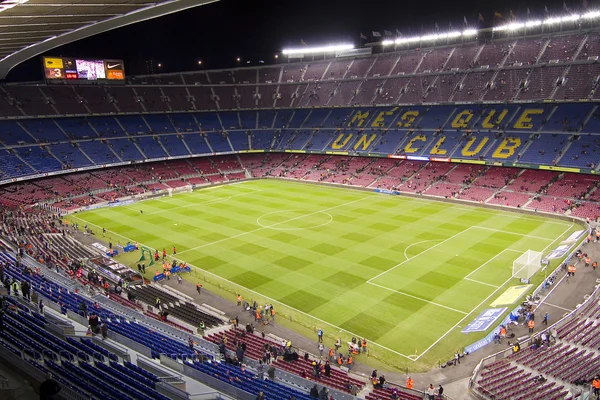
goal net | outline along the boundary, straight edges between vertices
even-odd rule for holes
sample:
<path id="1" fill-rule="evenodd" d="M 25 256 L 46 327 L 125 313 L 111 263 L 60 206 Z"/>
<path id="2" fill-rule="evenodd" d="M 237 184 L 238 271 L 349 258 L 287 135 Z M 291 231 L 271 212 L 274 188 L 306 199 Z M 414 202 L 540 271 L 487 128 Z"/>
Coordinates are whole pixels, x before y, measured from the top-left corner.
<path id="1" fill-rule="evenodd" d="M 513 271 L 512 273 L 513 277 L 521 279 L 528 279 L 534 275 L 542 266 L 541 260 L 542 258 L 542 254 L 543 253 L 531 250 L 527 250 L 527 251 L 513 262 Z"/>

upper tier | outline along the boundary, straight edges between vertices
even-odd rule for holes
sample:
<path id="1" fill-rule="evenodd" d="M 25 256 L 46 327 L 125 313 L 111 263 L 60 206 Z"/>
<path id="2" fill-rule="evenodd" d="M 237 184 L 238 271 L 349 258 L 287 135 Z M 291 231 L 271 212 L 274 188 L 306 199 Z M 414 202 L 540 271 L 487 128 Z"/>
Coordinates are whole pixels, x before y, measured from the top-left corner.
<path id="1" fill-rule="evenodd" d="M 13 178 L 22 178 L 72 169 L 97 168 L 134 162 L 237 152 L 279 151 L 330 152 L 400 158 L 404 157 L 415 158 L 455 159 L 460 162 L 483 163 L 487 162 L 524 167 L 543 165 L 547 168 L 562 167 L 574 172 L 596 172 L 600 164 L 600 115 L 595 103 L 571 103 L 555 104 L 538 104 L 411 106 L 297 109 L 253 111 L 227 111 L 11 120 L 0 121 L 0 183 L 5 183 Z"/>
<path id="2" fill-rule="evenodd" d="M 546 100 L 597 100 L 600 94 L 597 90 L 600 66 L 596 61 L 600 54 L 600 32 L 590 32 L 558 36 L 496 40 L 486 44 L 470 43 L 441 47 L 379 54 L 364 58 L 327 60 L 228 70 L 194 72 L 129 78 L 130 86 L 35 86 L 11 85 L 0 88 L 0 117 L 103 113 L 127 113 L 303 107 L 438 103 L 443 102 L 492 102 Z"/>

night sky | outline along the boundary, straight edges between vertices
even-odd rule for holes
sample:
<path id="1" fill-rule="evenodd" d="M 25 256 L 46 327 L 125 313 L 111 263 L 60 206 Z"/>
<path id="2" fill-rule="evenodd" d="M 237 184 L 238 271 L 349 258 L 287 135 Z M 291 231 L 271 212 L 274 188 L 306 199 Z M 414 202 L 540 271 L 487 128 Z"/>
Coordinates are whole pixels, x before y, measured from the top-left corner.
<path id="1" fill-rule="evenodd" d="M 241 57 L 240 66 L 258 65 L 260 59 L 267 64 L 275 62 L 274 54 L 286 47 L 299 46 L 301 39 L 310 46 L 347 41 L 358 46 L 361 32 L 371 38 L 371 32 L 388 30 L 395 33 L 397 28 L 404 36 L 417 35 L 434 31 L 436 21 L 441 31 L 449 30 L 449 22 L 456 29 L 463 29 L 463 15 L 473 27 L 479 27 L 478 14 L 483 14 L 485 27 L 491 25 L 495 10 L 509 18 L 511 8 L 518 19 L 526 19 L 528 7 L 533 17 L 542 18 L 545 4 L 553 13 L 564 14 L 563 1 L 483 0 L 427 0 L 421 1 L 393 0 L 307 0 L 301 1 L 279 0 L 223 0 L 219 2 L 118 29 L 51 50 L 44 54 L 103 59 L 124 59 L 127 75 L 144 74 L 148 72 L 147 61 L 152 60 L 155 66 L 161 64 L 160 72 L 179 72 L 199 69 L 198 60 L 202 60 L 205 69 L 237 67 L 236 57 Z M 40 58 L 36 57 L 14 68 L 8 76 L 8 81 L 38 81 L 42 79 Z M 566 1 L 567 7 L 580 11 L 584 0 Z M 589 9 L 599 5 L 600 0 L 587 0 Z"/>

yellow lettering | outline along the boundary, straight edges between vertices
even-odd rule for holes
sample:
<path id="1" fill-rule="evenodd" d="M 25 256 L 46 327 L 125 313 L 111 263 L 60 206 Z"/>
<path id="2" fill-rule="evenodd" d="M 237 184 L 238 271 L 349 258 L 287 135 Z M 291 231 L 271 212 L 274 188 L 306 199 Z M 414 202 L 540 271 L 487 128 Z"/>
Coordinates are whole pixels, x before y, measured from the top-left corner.
<path id="1" fill-rule="evenodd" d="M 407 111 L 401 116 L 400 121 L 395 125 L 398 127 L 410 128 L 414 122 L 417 117 L 419 116 L 419 112 L 417 111 Z"/>
<path id="2" fill-rule="evenodd" d="M 457 115 L 454 119 L 451 124 L 452 127 L 457 129 L 462 128 L 468 128 L 468 123 L 469 123 L 473 116 L 473 112 L 470 110 L 465 110 L 457 114 Z"/>
<path id="3" fill-rule="evenodd" d="M 418 135 L 409 141 L 407 145 L 405 146 L 404 151 L 404 152 L 409 153 L 414 153 L 422 149 L 420 148 L 422 147 L 412 147 L 412 145 L 418 141 L 422 142 L 426 142 L 426 137 L 422 135 Z"/>
<path id="4" fill-rule="evenodd" d="M 481 142 L 478 144 L 474 150 L 470 150 L 471 146 L 476 142 L 477 138 L 475 137 L 471 137 L 467 142 L 461 152 L 462 156 L 472 156 L 470 157 L 477 155 L 483 148 L 487 142 L 488 142 L 489 138 L 485 136 L 481 138 Z"/>
<path id="5" fill-rule="evenodd" d="M 497 158 L 506 159 L 510 157 L 514 154 L 516 150 L 521 144 L 521 139 L 516 137 L 512 138 L 505 138 L 494 152 L 492 156 L 493 158 Z"/>
<path id="6" fill-rule="evenodd" d="M 448 150 L 440 148 L 445 141 L 446 140 L 446 136 L 442 136 L 437 142 L 434 146 L 430 152 L 430 154 L 435 155 L 446 155 Z"/>
<path id="7" fill-rule="evenodd" d="M 358 150 L 358 148 L 362 146 L 362 151 L 366 151 L 368 147 L 369 147 L 376 137 L 378 135 L 374 134 L 371 134 L 370 138 L 367 139 L 367 135 L 363 134 L 356 143 L 353 148 L 354 150 Z"/>
<path id="8" fill-rule="evenodd" d="M 334 149 L 341 149 L 348 144 L 349 140 L 353 137 L 353 134 L 348 134 L 347 137 L 344 133 L 340 133 L 342 134 L 339 134 L 336 140 L 332 143 L 331 147 Z"/>
<path id="9" fill-rule="evenodd" d="M 492 123 L 491 121 L 492 119 L 496 113 L 495 109 L 489 111 L 482 124 L 482 128 L 487 129 L 492 129 L 502 121 L 508 113 L 508 110 L 504 109 Z"/>
<path id="10" fill-rule="evenodd" d="M 386 111 L 381 111 L 375 118 L 371 125 L 371 127 L 384 127 L 388 124 L 385 123 L 385 116 L 389 116 L 394 115 L 394 114 L 398 109 L 398 107 L 394 107 L 393 109 Z"/>
<path id="11" fill-rule="evenodd" d="M 358 121 L 357 127 L 361 127 L 369 115 L 369 111 L 368 111 L 364 113 L 360 111 L 357 111 L 353 116 L 351 120 L 348 125 L 348 127 L 353 127 L 354 123 Z"/>
<path id="12" fill-rule="evenodd" d="M 544 109 L 525 109 L 514 125 L 514 128 L 519 129 L 529 129 L 533 128 L 532 119 L 529 115 L 540 115 L 544 113 Z"/>

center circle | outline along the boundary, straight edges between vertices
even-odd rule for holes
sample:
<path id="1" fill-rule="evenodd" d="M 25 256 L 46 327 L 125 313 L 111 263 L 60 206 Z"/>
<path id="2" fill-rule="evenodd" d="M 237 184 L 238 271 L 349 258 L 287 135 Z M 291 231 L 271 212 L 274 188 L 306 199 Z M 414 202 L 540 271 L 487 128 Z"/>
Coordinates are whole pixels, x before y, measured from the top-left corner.
<path id="1" fill-rule="evenodd" d="M 304 210 L 281 210 L 264 214 L 256 219 L 256 223 L 260 226 L 264 228 L 283 231 L 289 231 L 311 229 L 321 227 L 327 225 L 333 221 L 333 217 L 329 213 L 322 211 L 311 212 Z"/>

